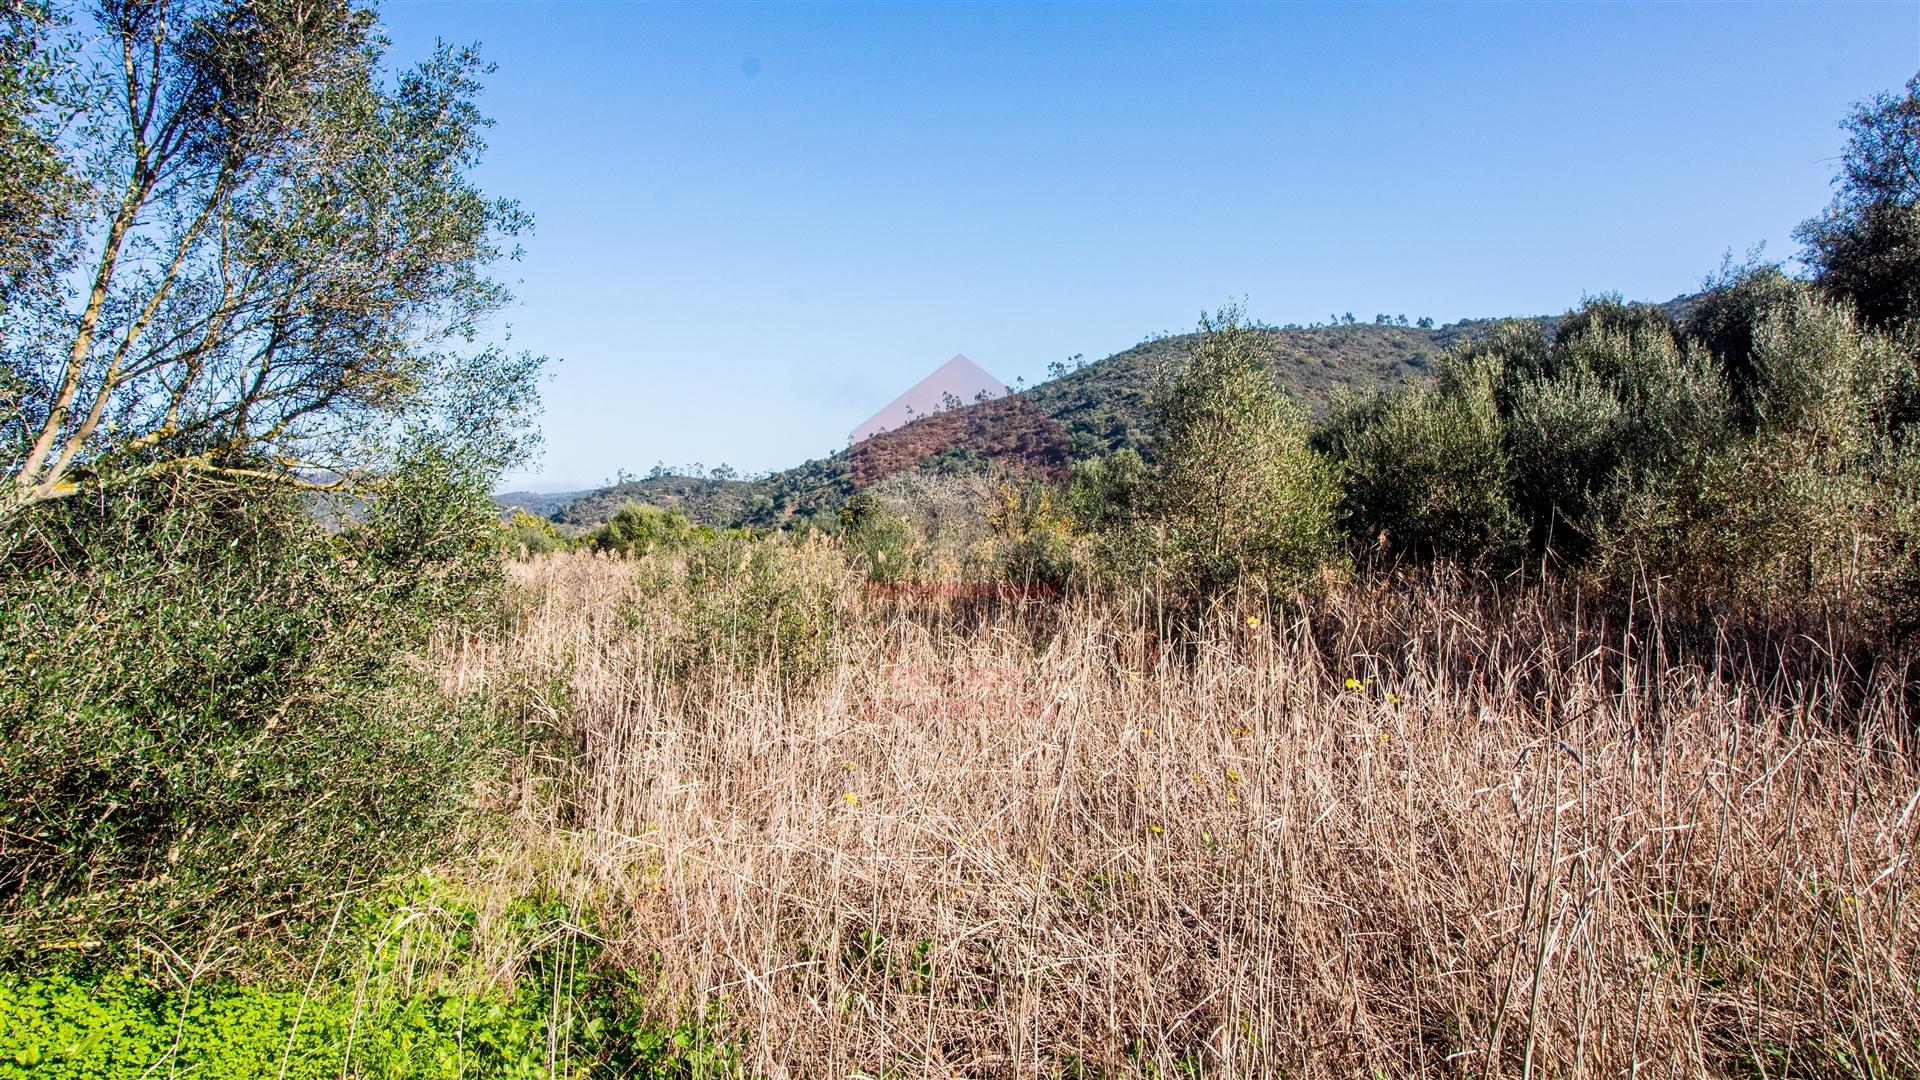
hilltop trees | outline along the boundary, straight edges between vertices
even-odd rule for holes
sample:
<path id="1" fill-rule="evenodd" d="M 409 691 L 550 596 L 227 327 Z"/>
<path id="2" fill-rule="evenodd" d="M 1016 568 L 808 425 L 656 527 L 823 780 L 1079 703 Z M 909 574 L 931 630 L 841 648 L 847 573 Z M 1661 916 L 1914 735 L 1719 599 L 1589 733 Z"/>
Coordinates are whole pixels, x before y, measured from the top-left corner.
<path id="1" fill-rule="evenodd" d="M 537 359 L 463 347 L 508 297 L 485 270 L 529 221 L 513 202 L 487 198 L 470 181 L 486 123 L 473 103 L 483 65 L 472 51 L 443 46 L 423 64 L 388 80 L 373 12 L 343 0 L 108 0 L 85 25 L 62 31 L 56 12 L 36 8 L 9 16 L 0 91 L 9 101 L 0 152 L 32 165 L 30 220 L 50 222 L 42 239 L 27 233 L 20 277 L 85 251 L 81 296 L 47 288 L 8 307 L 3 332 L 6 387 L 0 398 L 0 517 L 76 492 L 79 483 L 190 472 L 293 484 L 344 483 L 391 467 L 404 439 L 432 441 L 483 469 L 497 468 L 523 448 Z M 71 124 L 58 142 L 44 138 L 49 63 L 59 63 Z M 55 33 L 98 36 L 90 52 L 73 52 Z"/>

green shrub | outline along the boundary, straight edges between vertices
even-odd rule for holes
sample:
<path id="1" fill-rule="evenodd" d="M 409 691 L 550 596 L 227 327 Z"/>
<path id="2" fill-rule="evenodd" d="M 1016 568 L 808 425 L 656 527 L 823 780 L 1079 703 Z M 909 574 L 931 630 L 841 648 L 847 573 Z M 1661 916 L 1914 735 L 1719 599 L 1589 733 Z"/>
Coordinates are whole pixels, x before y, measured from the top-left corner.
<path id="1" fill-rule="evenodd" d="M 553 522 L 516 508 L 508 519 L 502 523 L 502 542 L 508 554 L 523 557 L 550 553 L 565 549 L 567 542 Z"/>
<path id="2" fill-rule="evenodd" d="M 1071 517 L 1058 506 L 1058 494 L 1051 485 L 1038 482 L 1001 485 L 998 504 L 988 516 L 996 537 L 1002 580 L 1017 585 L 1065 589 L 1077 575 L 1080 560 L 1076 549 Z"/>
<path id="3" fill-rule="evenodd" d="M 1259 334 L 1231 307 L 1202 322 L 1202 333 L 1190 356 L 1161 392 L 1154 472 L 1146 515 L 1152 532 L 1157 574 L 1176 595 L 1202 600 L 1242 586 L 1283 592 L 1309 583 L 1335 562 L 1338 550 L 1335 511 L 1340 492 L 1335 468 L 1308 445 L 1305 414 L 1285 398 L 1266 365 Z"/>
<path id="4" fill-rule="evenodd" d="M 916 535 L 911 525 L 882 499 L 871 492 L 863 491 L 853 494 L 838 511 L 840 533 L 849 555 L 861 564 L 869 580 L 886 583 L 909 581 L 913 574 Z"/>
<path id="5" fill-rule="evenodd" d="M 329 531 L 294 494 L 193 481 L 120 487 L 33 508 L 10 520 L 0 545 L 0 708 L 0 825 L 11 839 L 0 847 L 0 956 L 61 944 L 99 958 L 135 941 L 151 946 L 236 931 L 250 935 L 313 916 L 332 896 L 420 858 L 468 803 L 472 766 L 487 751 L 489 733 L 478 713 L 454 708 L 406 659 L 434 630 L 485 604 L 500 579 L 493 515 L 483 489 L 450 464 L 427 457 L 391 477 L 343 530 Z"/>
<path id="6" fill-rule="evenodd" d="M 1483 359 L 1463 362 L 1446 370 L 1447 391 L 1435 394 L 1408 387 L 1386 394 L 1336 401 L 1322 440 L 1345 467 L 1342 518 L 1345 529 L 1361 544 L 1429 557 L 1498 563 L 1508 561 L 1525 541 L 1525 528 L 1510 502 L 1511 480 L 1502 422 L 1495 399 L 1496 373 Z"/>
<path id="7" fill-rule="evenodd" d="M 1713 356 L 1725 378 L 1732 401 L 1734 421 L 1749 433 L 1759 429 L 1763 395 L 1767 392 L 1766 381 L 1754 354 L 1759 322 L 1780 305 L 1791 302 L 1795 295 L 1804 291 L 1805 286 L 1786 277 L 1777 267 L 1765 265 L 1748 267 L 1725 266 L 1687 314 L 1685 334 Z"/>
<path id="8" fill-rule="evenodd" d="M 855 603 L 846 561 L 838 545 L 823 536 L 754 538 L 728 533 L 678 554 L 648 557 L 638 568 L 639 588 L 625 614 L 633 622 L 648 626 L 660 646 L 655 658 L 672 674 L 683 679 L 731 669 L 748 675 L 766 672 L 791 683 L 804 684 L 826 672 L 837 660 L 840 637 Z"/>
<path id="9" fill-rule="evenodd" d="M 1345 522 L 1357 547 L 1379 544 L 1403 554 L 1513 566 L 1528 558 L 1569 569 L 1618 596 L 1653 585 L 1681 611 L 1749 614 L 1869 603 L 1887 615 L 1897 606 L 1902 576 L 1868 568 L 1909 564 L 1915 546 L 1905 447 L 1918 402 L 1910 347 L 1860 326 L 1852 311 L 1768 266 L 1729 272 L 1693 309 L 1684 328 L 1658 310 L 1602 298 L 1567 316 L 1550 336 L 1534 324 L 1509 324 L 1444 358 L 1435 384 L 1343 404 L 1317 438 L 1346 470 Z"/>
<path id="10" fill-rule="evenodd" d="M 664 509 L 649 504 L 627 503 L 619 508 L 606 523 L 588 534 L 586 543 L 593 550 L 633 556 L 684 549 L 698 540 L 711 537 L 711 530 L 695 526 L 676 508 Z"/>
<path id="11" fill-rule="evenodd" d="M 1149 581 L 1156 563 L 1159 536 L 1150 519 L 1156 474 L 1136 450 L 1128 448 L 1088 461 L 1076 463 L 1069 476 L 1068 504 L 1076 527 L 1089 536 L 1089 566 L 1094 575 L 1107 584 L 1141 585 Z"/>
<path id="12" fill-rule="evenodd" d="M 1539 367 L 1510 363 L 1504 370 L 1508 411 L 1505 428 L 1517 513 L 1527 525 L 1533 554 L 1548 553 L 1565 562 L 1586 560 L 1629 483 L 1636 477 L 1659 475 L 1715 445 L 1724 428 L 1725 388 L 1717 373 L 1678 334 L 1673 322 L 1659 311 L 1602 298 L 1564 319 Z"/>
<path id="13" fill-rule="evenodd" d="M 1887 426 L 1888 404 L 1906 365 L 1887 339 L 1858 327 L 1850 310 L 1823 300 L 1804 286 L 1764 277 L 1736 284 L 1733 298 L 1702 319 L 1718 346 L 1712 353 L 1728 387 L 1727 413 L 1734 419 L 1689 453 L 1620 480 L 1620 498 L 1604 524 L 1597 571 L 1616 580 L 1646 574 L 1671 581 L 1684 599 L 1697 606 L 1729 601 L 1762 611 L 1809 601 L 1844 603 L 1867 600 L 1866 569 L 1901 547 L 1903 493 L 1885 483 L 1893 434 Z"/>
<path id="14" fill-rule="evenodd" d="M 1149 469 L 1138 451 L 1128 448 L 1110 454 L 1074 463 L 1069 476 L 1067 506 L 1080 529 L 1095 532 L 1117 526 L 1135 519 L 1144 508 L 1148 490 Z"/>
<path id="15" fill-rule="evenodd" d="M 1657 586 L 1672 609 L 1687 614 L 1716 608 L 1753 614 L 1790 611 L 1806 601 L 1841 604 L 1860 597 L 1860 543 L 1866 523 L 1860 515 L 1871 492 L 1862 472 L 1830 469 L 1805 442 L 1778 434 L 1732 441 L 1676 468 L 1644 476 L 1623 486 L 1619 500 L 1601 529 L 1590 574 L 1616 591 Z"/>

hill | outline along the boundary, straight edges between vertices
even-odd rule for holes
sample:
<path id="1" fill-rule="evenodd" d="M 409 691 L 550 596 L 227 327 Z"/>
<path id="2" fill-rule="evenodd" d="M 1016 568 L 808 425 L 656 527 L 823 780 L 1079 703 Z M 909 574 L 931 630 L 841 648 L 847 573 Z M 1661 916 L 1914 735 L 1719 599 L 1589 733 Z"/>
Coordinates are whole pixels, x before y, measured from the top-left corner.
<path id="1" fill-rule="evenodd" d="M 583 526 L 604 522 L 621 506 L 630 502 L 678 508 L 690 519 L 698 523 L 727 526 L 743 523 L 756 498 L 761 495 L 767 481 L 672 475 L 654 475 L 579 494 L 548 511 L 546 515 L 559 524 Z"/>
<path id="2" fill-rule="evenodd" d="M 498 493 L 493 496 L 493 502 L 504 512 L 514 509 L 520 509 L 537 516 L 548 516 L 575 500 L 592 493 L 589 489 L 576 491 L 556 492 L 514 491 Z"/>
<path id="3" fill-rule="evenodd" d="M 1264 330 L 1276 379 L 1291 396 L 1317 415 L 1337 388 L 1361 390 L 1386 387 L 1406 379 L 1423 377 L 1458 332 L 1452 327 L 1441 329 L 1379 324 L 1349 325 Z M 1199 336 L 1191 333 L 1152 339 L 1100 361 L 1083 365 L 1023 392 L 1024 399 L 1066 427 L 1070 455 L 1077 460 L 1126 447 L 1147 450 L 1153 386 L 1158 376 L 1185 356 Z"/>
<path id="4" fill-rule="evenodd" d="M 543 512 L 558 523 L 582 526 L 601 522 L 626 501 L 679 507 L 692 521 L 718 526 L 777 527 L 828 516 L 856 488 L 856 477 L 911 466 L 939 472 L 968 472 L 1011 451 L 1047 472 L 1058 468 L 1050 436 L 1043 439 L 1035 425 L 1036 414 L 1055 423 L 1068 460 L 1079 460 L 1125 448 L 1149 450 L 1152 391 L 1157 378 L 1185 356 L 1198 337 L 1196 333 L 1154 337 L 1114 355 L 1062 371 L 1055 377 L 1003 399 L 937 412 L 843 450 L 751 481 L 661 475 L 584 493 Z M 1312 414 L 1319 415 L 1336 389 L 1364 391 L 1428 377 L 1434 363 L 1449 349 L 1483 334 L 1500 320 L 1475 318 L 1433 328 L 1379 322 L 1262 329 L 1276 381 Z M 1694 298 L 1682 297 L 1657 306 L 1676 317 L 1683 316 Z M 1558 320 L 1547 315 L 1536 320 L 1550 326 Z"/>

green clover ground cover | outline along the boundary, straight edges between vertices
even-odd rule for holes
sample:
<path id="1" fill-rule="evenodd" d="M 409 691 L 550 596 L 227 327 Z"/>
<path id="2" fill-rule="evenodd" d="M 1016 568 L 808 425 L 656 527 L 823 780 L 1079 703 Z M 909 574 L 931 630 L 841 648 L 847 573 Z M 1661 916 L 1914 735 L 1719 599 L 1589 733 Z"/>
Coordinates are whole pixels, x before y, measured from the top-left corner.
<path id="1" fill-rule="evenodd" d="M 226 978 L 188 987 L 166 986 L 131 966 L 98 970 L 0 970 L 0 1080 L 144 1080 L 161 1076 L 250 1080 L 337 1080 L 342 1077 L 479 1080 L 548 1077 L 696 1078 L 738 1075 L 738 1046 L 710 1036 L 717 1016 L 694 1015 L 677 1023 L 661 1023 L 637 1003 L 638 973 L 603 963 L 593 934 L 576 932 L 579 915 L 554 899 L 522 898 L 481 931 L 475 907 L 457 888 L 422 875 L 361 904 L 345 924 L 353 962 L 325 970 L 314 986 L 247 984 Z M 483 936 L 496 955 L 503 943 L 520 959 L 507 986 L 477 969 Z"/>

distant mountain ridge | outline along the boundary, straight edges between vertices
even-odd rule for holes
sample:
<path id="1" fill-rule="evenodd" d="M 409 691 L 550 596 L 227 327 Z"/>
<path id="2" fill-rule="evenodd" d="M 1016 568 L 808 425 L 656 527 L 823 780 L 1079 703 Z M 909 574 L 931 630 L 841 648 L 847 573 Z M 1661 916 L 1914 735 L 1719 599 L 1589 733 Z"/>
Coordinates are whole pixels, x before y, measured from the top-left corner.
<path id="1" fill-rule="evenodd" d="M 1051 473 L 1052 448 L 1036 458 L 1031 428 L 1035 414 L 1052 420 L 1063 433 L 1066 458 L 1077 461 L 1123 448 L 1149 449 L 1152 388 L 1159 373 L 1186 356 L 1200 335 L 1190 333 L 1154 338 L 1005 397 L 929 413 L 899 427 L 875 433 L 863 443 L 754 480 L 659 475 L 578 494 L 558 504 L 513 502 L 565 525 L 596 525 L 628 501 L 678 508 L 695 522 L 721 527 L 773 528 L 828 516 L 856 489 L 856 450 L 870 458 L 895 459 L 933 470 L 968 470 L 997 455 L 1012 453 Z M 1321 413 L 1335 390 L 1367 391 L 1430 376 L 1433 364 L 1449 349 L 1483 335 L 1502 319 L 1473 319 L 1434 328 L 1382 322 L 1260 329 L 1277 382 L 1313 414 Z M 1697 297 L 1683 296 L 1654 306 L 1682 318 Z M 1542 315 L 1531 319 L 1551 328 L 1560 317 Z"/>
<path id="2" fill-rule="evenodd" d="M 498 493 L 493 496 L 493 502 L 504 510 L 521 509 L 537 516 L 547 516 L 574 500 L 591 493 L 592 488 L 561 492 L 539 492 L 519 490 Z"/>

